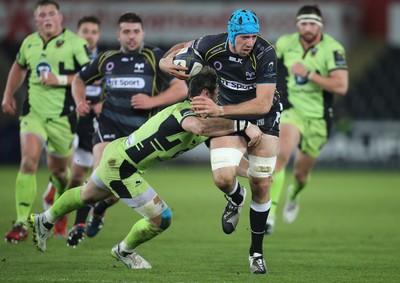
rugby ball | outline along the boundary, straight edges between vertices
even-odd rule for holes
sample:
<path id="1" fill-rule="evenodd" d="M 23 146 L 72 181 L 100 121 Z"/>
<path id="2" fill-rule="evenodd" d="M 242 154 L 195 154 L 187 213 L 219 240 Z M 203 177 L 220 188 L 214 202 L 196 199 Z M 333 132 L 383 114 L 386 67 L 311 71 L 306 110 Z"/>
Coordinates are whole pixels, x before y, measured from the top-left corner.
<path id="1" fill-rule="evenodd" d="M 179 66 L 183 66 L 188 68 L 188 70 L 182 72 L 191 76 L 191 77 L 196 75 L 202 70 L 203 66 L 203 61 L 202 57 L 199 53 L 198 51 L 191 47 L 186 47 L 181 49 L 180 49 L 178 53 L 174 56 L 173 61 L 174 64 Z"/>

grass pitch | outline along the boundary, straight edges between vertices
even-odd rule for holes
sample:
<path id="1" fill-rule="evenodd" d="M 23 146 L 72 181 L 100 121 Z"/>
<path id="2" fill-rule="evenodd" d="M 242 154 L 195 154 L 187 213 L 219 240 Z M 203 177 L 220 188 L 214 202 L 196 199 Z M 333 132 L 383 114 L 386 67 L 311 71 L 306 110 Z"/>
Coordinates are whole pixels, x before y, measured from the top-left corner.
<path id="1" fill-rule="evenodd" d="M 283 202 L 280 204 L 276 228 L 273 235 L 265 238 L 264 249 L 269 275 L 249 275 L 248 252 L 250 237 L 248 216 L 250 196 L 247 200 L 236 232 L 231 235 L 225 235 L 220 226 L 220 219 L 225 203 L 223 196 L 213 185 L 209 167 L 178 167 L 165 164 L 148 172 L 145 177 L 174 211 L 172 226 L 164 233 L 151 241 L 140 246 L 138 250 L 153 266 L 152 270 L 130 270 L 110 256 L 111 247 L 123 238 L 139 216 L 122 202 L 107 211 L 105 227 L 96 238 L 87 238 L 75 249 L 67 248 L 65 239 L 49 238 L 46 253 L 37 252 L 31 241 L 31 233 L 28 241 L 15 245 L 0 242 L 0 282 L 296 282 L 400 282 L 400 177 L 399 172 L 315 171 L 308 186 L 302 195 L 299 218 L 291 225 L 283 223 L 280 216 Z M 11 227 L 11 221 L 15 218 L 14 183 L 18 167 L 0 167 L 1 188 L 0 193 L 0 230 L 2 237 Z M 48 174 L 43 167 L 38 173 L 38 190 L 33 212 L 42 212 L 41 196 L 47 184 Z M 71 214 L 69 224 L 73 223 L 74 214 Z M 241 179 L 242 184 L 247 185 L 247 180 Z"/>

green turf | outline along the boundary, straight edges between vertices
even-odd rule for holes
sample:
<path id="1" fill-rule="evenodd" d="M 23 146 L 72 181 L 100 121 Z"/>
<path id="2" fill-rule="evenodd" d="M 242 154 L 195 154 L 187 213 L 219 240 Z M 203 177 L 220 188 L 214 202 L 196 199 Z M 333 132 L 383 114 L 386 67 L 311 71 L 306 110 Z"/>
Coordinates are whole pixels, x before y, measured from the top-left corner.
<path id="1" fill-rule="evenodd" d="M 400 177 L 399 172 L 315 171 L 307 189 L 302 195 L 300 216 L 292 225 L 284 224 L 279 216 L 274 234 L 266 238 L 264 247 L 269 275 L 250 275 L 248 266 L 249 230 L 248 214 L 250 197 L 248 198 L 237 231 L 231 235 L 224 235 L 219 224 L 225 201 L 222 194 L 214 187 L 208 167 L 191 167 L 179 168 L 169 165 L 150 170 L 145 176 L 173 210 L 173 224 L 164 234 L 141 246 L 137 249 L 154 267 L 150 270 L 130 270 L 109 256 L 111 247 L 125 236 L 138 216 L 121 202 L 107 212 L 105 227 L 96 238 L 86 239 L 75 249 L 67 248 L 65 239 L 51 238 L 48 242 L 48 250 L 44 253 L 37 252 L 30 240 L 17 245 L 0 243 L 0 282 L 212 282 L 400 282 Z M 14 195 L 14 184 L 17 167 L 0 167 L 0 224 L 2 236 L 8 231 L 15 216 Z M 41 195 L 47 183 L 48 175 L 42 168 L 38 174 L 38 192 L 34 212 L 41 211 Z"/>

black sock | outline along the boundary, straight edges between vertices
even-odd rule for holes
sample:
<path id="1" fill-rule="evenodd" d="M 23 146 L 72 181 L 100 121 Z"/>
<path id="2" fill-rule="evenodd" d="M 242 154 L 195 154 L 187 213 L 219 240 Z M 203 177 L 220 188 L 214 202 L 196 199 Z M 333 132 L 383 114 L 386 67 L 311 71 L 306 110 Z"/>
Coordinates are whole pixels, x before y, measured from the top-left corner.
<path id="1" fill-rule="evenodd" d="M 44 226 L 49 230 L 51 230 L 53 226 L 54 225 L 48 222 L 43 222 L 43 226 Z"/>
<path id="2" fill-rule="evenodd" d="M 244 197 L 240 192 L 241 192 L 241 187 L 239 183 L 239 181 L 237 184 L 236 191 L 231 195 L 228 196 L 232 199 L 232 201 L 238 205 L 242 204 Z"/>
<path id="3" fill-rule="evenodd" d="M 76 216 L 74 225 L 81 224 L 85 224 L 87 217 L 91 209 L 91 207 L 89 204 L 78 209 L 76 213 Z"/>
<path id="4" fill-rule="evenodd" d="M 114 203 L 109 203 L 105 200 L 103 200 L 98 202 L 97 202 L 94 207 L 93 214 L 99 215 L 103 215 L 106 209 Z"/>
<path id="5" fill-rule="evenodd" d="M 249 251 L 251 256 L 255 253 L 263 254 L 263 242 L 265 230 L 265 224 L 270 210 L 269 209 L 266 211 L 262 212 L 258 212 L 254 210 L 250 207 L 250 220 L 251 234 L 252 238 L 250 250 Z"/>

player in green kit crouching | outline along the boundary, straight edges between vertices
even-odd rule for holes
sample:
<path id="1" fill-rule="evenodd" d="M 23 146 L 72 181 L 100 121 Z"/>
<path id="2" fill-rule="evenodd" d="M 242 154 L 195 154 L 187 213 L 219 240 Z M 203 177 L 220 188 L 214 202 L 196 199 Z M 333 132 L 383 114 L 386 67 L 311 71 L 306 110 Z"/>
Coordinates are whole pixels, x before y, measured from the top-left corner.
<path id="1" fill-rule="evenodd" d="M 170 208 L 141 175 L 154 164 L 160 161 L 168 160 L 203 143 L 210 136 L 217 136 L 244 131 L 250 139 L 249 145 L 257 144 L 261 139 L 262 133 L 258 127 L 243 120 L 232 120 L 220 118 L 203 118 L 191 111 L 191 103 L 187 100 L 166 108 L 151 118 L 137 130 L 128 136 L 117 139 L 107 145 L 102 156 L 100 163 L 84 186 L 68 190 L 53 205 L 50 209 L 40 214 L 32 214 L 29 220 L 34 230 L 34 242 L 40 251 L 46 251 L 46 240 L 55 221 L 64 215 L 85 205 L 90 204 L 114 195 L 120 199 L 144 217 L 135 223 L 125 239 L 113 247 L 111 251 L 113 257 L 121 261 L 128 267 L 134 269 L 148 269 L 152 266 L 135 251 L 138 246 L 165 231 L 170 225 L 172 216 Z M 192 79 L 189 85 L 189 98 L 200 95 L 210 97 L 216 95 L 216 75 L 213 70 L 206 67 L 199 74 Z"/>
<path id="2" fill-rule="evenodd" d="M 287 72 L 287 98 L 288 102 L 284 107 L 280 121 L 280 148 L 274 173 L 274 181 L 271 186 L 271 198 L 272 202 L 270 214 L 266 224 L 266 234 L 271 234 L 275 223 L 275 213 L 285 176 L 285 169 L 293 151 L 298 147 L 294 164 L 294 177 L 288 188 L 287 199 L 284 209 L 283 218 L 286 223 L 291 223 L 296 219 L 299 209 L 298 201 L 299 193 L 305 187 L 310 173 L 323 146 L 327 142 L 332 122 L 333 94 L 345 95 L 348 88 L 348 74 L 344 47 L 334 39 L 326 33 L 322 33 L 323 19 L 319 7 L 306 5 L 300 8 L 297 14 L 297 24 L 298 32 L 281 36 L 276 43 L 277 58 L 283 63 L 284 68 Z"/>

